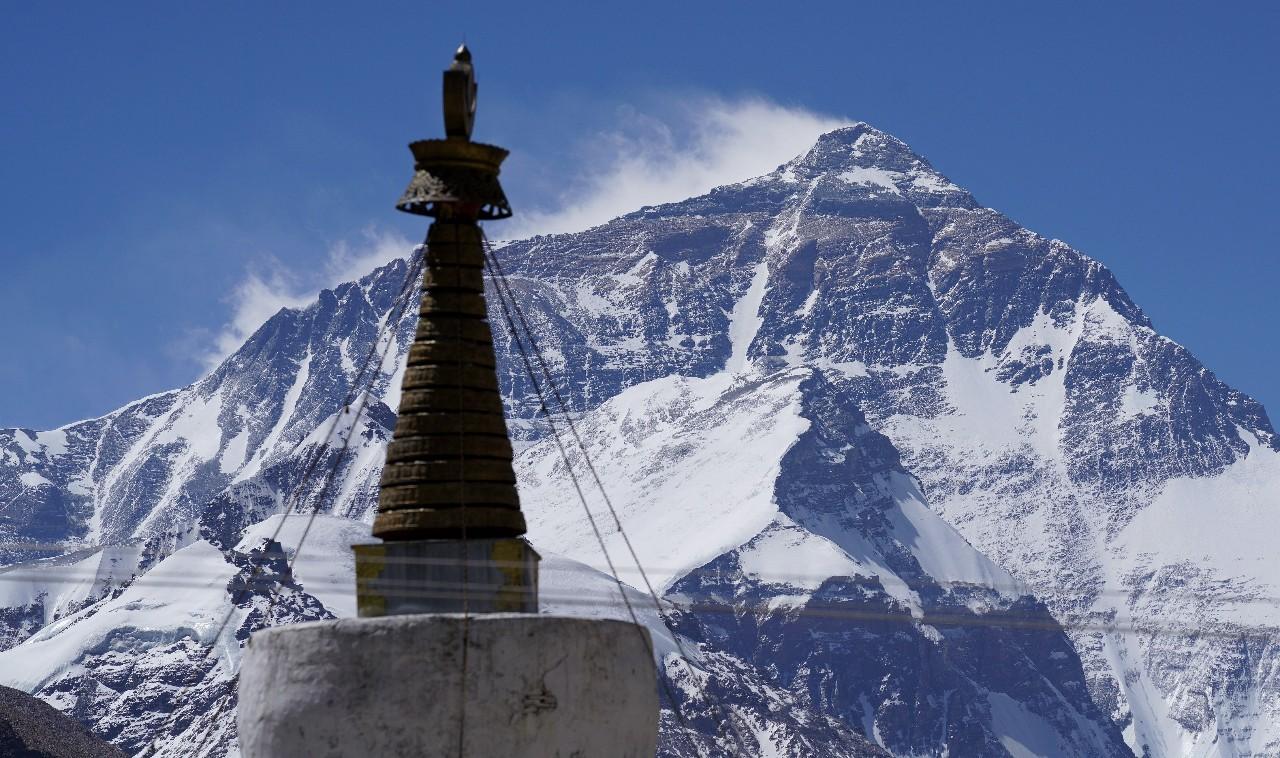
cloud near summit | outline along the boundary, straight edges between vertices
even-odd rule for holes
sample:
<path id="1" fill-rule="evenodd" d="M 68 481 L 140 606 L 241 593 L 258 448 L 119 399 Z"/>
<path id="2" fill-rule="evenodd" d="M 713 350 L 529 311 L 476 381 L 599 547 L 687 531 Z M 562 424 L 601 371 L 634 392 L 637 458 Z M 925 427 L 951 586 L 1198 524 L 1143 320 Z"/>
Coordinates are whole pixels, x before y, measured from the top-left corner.
<path id="1" fill-rule="evenodd" d="M 732 100 L 701 96 L 671 108 L 659 108 L 661 116 L 642 113 L 632 107 L 620 108 L 617 126 L 586 139 L 580 165 L 591 167 L 570 178 L 569 189 L 546 210 L 520 213 L 500 232 L 504 238 L 517 239 L 533 235 L 581 231 L 648 205 L 679 201 L 724 185 L 765 174 L 810 148 L 820 134 L 853 123 L 849 120 L 755 98 Z"/>
<path id="2" fill-rule="evenodd" d="M 491 232 L 505 239 L 518 239 L 538 234 L 572 232 L 590 228 L 647 205 L 674 202 L 704 193 L 715 187 L 765 174 L 808 149 L 820 134 L 847 125 L 852 121 L 756 98 L 731 100 L 712 97 L 693 97 L 643 110 L 631 105 L 620 108 L 614 125 L 583 138 L 575 148 L 582 171 L 571 171 L 561 185 L 568 188 L 541 210 L 523 211 Z M 200 357 L 207 370 L 214 368 L 282 307 L 305 307 L 320 289 L 356 279 L 393 258 L 406 256 L 414 245 L 403 236 L 374 229 L 364 231 L 356 242 L 340 241 L 331 248 L 327 265 L 312 274 L 292 272 L 269 257 L 250 270 L 227 298 L 232 313 L 221 329 L 210 337 Z"/>
<path id="3" fill-rule="evenodd" d="M 406 257 L 415 245 L 399 234 L 370 229 L 363 232 L 357 242 L 342 240 L 331 247 L 325 264 L 316 271 L 306 275 L 291 271 L 274 259 L 268 258 L 251 268 L 226 299 L 231 309 L 231 315 L 220 331 L 213 335 L 200 355 L 200 360 L 206 369 L 213 369 L 238 348 L 264 323 L 282 308 L 301 308 L 313 301 L 320 289 L 359 279 L 378 266 L 398 257 Z"/>

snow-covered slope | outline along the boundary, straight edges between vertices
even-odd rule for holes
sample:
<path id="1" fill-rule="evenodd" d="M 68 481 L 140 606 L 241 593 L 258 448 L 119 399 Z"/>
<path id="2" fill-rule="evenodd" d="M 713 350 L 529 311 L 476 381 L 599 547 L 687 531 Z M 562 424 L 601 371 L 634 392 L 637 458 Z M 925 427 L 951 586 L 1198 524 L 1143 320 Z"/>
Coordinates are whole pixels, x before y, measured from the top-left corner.
<path id="1" fill-rule="evenodd" d="M 136 546 L 125 545 L 93 549 L 76 550 L 45 559 L 0 569 L 0 640 L 0 649 L 6 649 L 20 642 L 34 632 L 58 619 L 89 605 L 117 590 L 133 578 L 138 569 L 140 556 Z"/>
<path id="2" fill-rule="evenodd" d="M 0 430 L 0 499 L 6 503 L 0 525 L 0 557 L 9 563 L 42 555 L 42 543 L 114 544 L 136 540 L 148 544 L 152 553 L 165 553 L 191 540 L 190 528 L 199 521 L 211 500 L 229 488 L 266 482 L 276 491 L 290 490 L 297 463 L 332 441 L 325 438 L 371 348 L 387 356 L 383 366 L 374 364 L 362 385 L 373 395 L 353 434 L 356 441 L 338 465 L 342 487 L 325 494 L 324 509 L 345 514 L 366 512 L 382 461 L 380 444 L 394 424 L 394 413 L 384 400 L 396 404 L 399 388 L 399 368 L 415 313 L 406 308 L 396 328 L 384 332 L 383 344 L 372 344 L 404 283 L 407 263 L 399 260 L 360 280 L 323 292 L 316 303 L 303 311 L 283 309 L 210 375 L 189 387 L 139 400 L 102 418 L 75 423 L 54 431 Z M 299 502 L 314 501 L 321 493 L 304 490 Z M 327 457 L 319 462 L 318 471 L 336 465 Z"/>
<path id="3" fill-rule="evenodd" d="M 283 588 L 284 598 L 269 607 L 264 587 L 251 593 L 233 591 L 232 579 L 249 573 L 227 560 L 223 553 L 204 541 L 198 541 L 167 557 L 116 597 L 109 598 L 47 626 L 21 644 L 0 654 L 0 675 L 11 686 L 30 691 L 90 725 L 94 732 L 134 754 L 160 738 L 161 756 L 193 755 L 203 739 L 220 750 L 234 737 L 234 726 L 226 716 L 235 697 L 233 676 L 247 632 L 263 625 L 268 613 L 275 619 L 301 620 L 333 617 L 313 598 L 294 587 Z M 213 653 L 209 653 L 225 618 L 230 620 Z"/>
<path id="4" fill-rule="evenodd" d="M 1112 754 L 1125 748 L 1155 756 L 1280 756 L 1280 595 L 1268 536 L 1280 529 L 1280 444 L 1261 405 L 1220 382 L 1185 349 L 1161 335 L 1100 263 L 988 210 L 893 137 L 861 124 L 824 135 L 811 150 L 768 175 L 674 204 L 643 209 L 586 232 L 512 242 L 498 251 L 627 529 L 695 655 L 694 668 L 664 661 L 688 708 L 705 707 L 694 741 L 730 738 L 693 681 L 703 676 L 752 723 L 745 730 L 783 754 L 821 754 L 832 745 L 867 751 L 860 734 L 900 755 Z M 77 714 L 133 748 L 154 720 L 116 731 L 107 693 L 139 691 L 137 709 L 160 712 L 168 697 L 191 697 L 180 741 L 199 731 L 202 708 L 228 694 L 225 668 L 195 665 L 204 632 L 179 602 L 159 636 L 112 659 L 138 661 L 139 679 L 104 685 L 97 672 L 111 670 L 89 622 L 133 591 L 160 595 L 146 580 L 168 562 L 220 557 L 228 570 L 300 484 L 302 504 L 339 518 L 368 519 L 414 309 L 396 322 L 385 346 L 372 344 L 407 273 L 399 260 L 298 310 L 282 310 L 217 370 L 192 386 L 138 401 L 109 415 L 49 432 L 0 430 L 0 559 L 23 579 L 4 589 L 0 639 L 43 662 L 21 681 L 67 707 L 58 680 L 81 689 Z M 502 385 L 523 451 L 517 467 L 533 536 L 542 549 L 600 569 L 602 561 L 502 324 L 495 323 Z M 350 611 L 332 588 L 348 567 L 329 561 L 304 565 L 291 614 Z M 328 433 L 334 419 L 346 436 L 343 402 L 369 348 L 389 348 L 347 452 Z M 623 579 L 638 587 L 610 518 L 590 496 Z M 196 688 L 175 691 L 165 661 L 177 639 Z M 200 617 L 234 604 L 225 587 L 201 601 Z M 37 558 L 76 580 L 30 580 Z M 664 750 L 689 750 L 668 711 Z M 334 469 L 336 486 L 321 492 L 314 472 Z M 329 554 L 353 534 L 339 529 L 319 554 Z"/>
<path id="5" fill-rule="evenodd" d="M 586 232 L 514 242 L 500 251 L 573 403 L 588 409 L 642 381 L 673 374 L 704 377 L 750 365 L 766 371 L 800 365 L 820 369 L 902 453 L 905 468 L 921 480 L 928 504 L 989 557 L 1033 589 L 1071 629 L 1095 694 L 1137 751 L 1161 755 L 1279 755 L 1280 751 L 1280 664 L 1275 647 L 1280 616 L 1269 535 L 1280 529 L 1276 435 L 1261 405 L 1222 383 L 1184 348 L 1159 334 L 1106 268 L 1059 241 L 1038 236 L 979 203 L 893 137 L 862 124 L 824 135 L 810 151 L 766 176 L 679 203 L 647 208 Z M 517 412 L 534 413 L 527 384 L 514 370 L 505 378 Z"/>
<path id="6" fill-rule="evenodd" d="M 281 623 L 354 615 L 354 565 L 349 545 L 368 540 L 368 523 L 323 515 L 314 520 L 302 552 L 296 550 L 307 519 L 275 516 L 246 529 L 243 541 L 231 551 L 221 551 L 203 539 L 171 554 L 121 594 L 43 629 L 23 644 L 0 654 L 0 679 L 35 694 L 92 725 L 95 731 L 136 754 L 154 743 L 160 756 L 235 755 L 234 684 L 244 642 L 253 630 Z M 651 598 L 628 586 L 627 595 L 641 623 L 652 632 L 657 657 L 679 683 L 697 675 L 703 686 L 687 686 L 685 713 L 709 722 L 724 715 L 725 692 L 738 694 L 733 714 L 753 754 L 865 757 L 886 755 L 836 719 L 822 717 L 738 658 L 685 641 L 685 647 L 697 652 L 691 664 L 678 657 L 673 635 L 659 619 Z M 630 619 L 613 578 L 575 561 L 547 552 L 541 568 L 542 612 Z M 258 579 L 249 593 L 234 580 L 250 577 L 250 551 L 274 534 L 295 566 L 290 581 Z M 669 713 L 663 751 L 685 755 L 688 744 L 714 751 L 714 727 L 683 735 Z M 715 687 L 719 697 L 704 700 L 707 687 Z M 760 713 L 759 701 L 768 701 L 772 707 Z"/>
<path id="7" fill-rule="evenodd" d="M 798 368 L 767 374 L 719 374 L 705 380 L 671 376 L 631 387 L 580 418 L 576 425 L 641 562 L 658 588 L 679 607 L 695 609 L 677 627 L 766 671 L 799 702 L 838 718 L 897 755 L 998 755 L 1004 741 L 1016 738 L 993 703 L 1015 702 L 1040 724 L 1039 737 L 1061 755 L 1127 755 L 1117 731 L 1089 698 L 1082 670 L 1066 637 L 1010 575 L 981 555 L 926 506 L 916 482 L 901 468 L 894 447 L 815 369 Z M 552 441 L 539 442 L 520 457 L 518 472 L 533 541 L 552 550 L 602 565 L 599 549 L 578 503 L 565 498 L 563 464 Z M 639 583 L 620 534 L 597 494 L 596 517 L 621 575 Z M 1010 633 L 1000 627 L 1008 617 L 1039 620 L 1034 632 Z M 1005 649 L 997 664 L 980 651 L 987 646 Z"/>

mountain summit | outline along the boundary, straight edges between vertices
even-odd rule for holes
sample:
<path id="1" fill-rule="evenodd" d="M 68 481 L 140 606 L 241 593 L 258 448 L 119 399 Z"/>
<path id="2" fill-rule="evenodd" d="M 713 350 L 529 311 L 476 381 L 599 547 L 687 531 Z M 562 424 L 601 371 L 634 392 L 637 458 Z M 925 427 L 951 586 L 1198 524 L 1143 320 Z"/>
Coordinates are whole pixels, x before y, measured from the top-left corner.
<path id="1" fill-rule="evenodd" d="M 665 703 L 663 754 L 714 753 L 745 741 L 753 752 L 795 755 L 1280 755 L 1279 576 L 1270 537 L 1280 526 L 1280 442 L 1260 404 L 1222 383 L 1184 348 L 1159 334 L 1106 268 L 1062 242 L 1041 237 L 981 204 L 894 137 L 861 123 L 823 135 L 810 150 L 769 174 L 677 203 L 647 207 L 581 233 L 531 237 L 496 251 L 630 537 L 676 621 L 670 633 L 651 617 L 663 669 L 682 703 Z M 409 267 L 400 260 L 322 294 L 309 308 L 280 311 L 207 378 L 57 431 L 0 431 L 0 540 L 13 580 L 0 587 L 0 680 L 40 695 L 130 751 L 165 729 L 174 756 L 200 738 L 234 751 L 234 734 L 201 718 L 210 703 L 234 696 L 235 645 L 206 660 L 208 620 L 236 606 L 238 640 L 262 624 L 351 613 L 349 544 L 370 517 L 413 315 L 386 325 Z M 621 614 L 594 542 L 507 331 L 494 319 L 499 374 L 513 433 L 523 444 L 516 464 L 532 541 L 550 557 L 543 595 L 550 612 Z M 260 600 L 228 594 L 249 550 L 293 494 L 326 515 L 277 619 L 264 618 Z M 362 420 L 339 441 L 325 436 L 369 351 L 385 349 Z M 318 451 L 336 486 L 303 480 L 304 462 Z M 162 578 L 201 575 L 200 591 L 175 595 Z M 696 652 L 688 662 L 672 654 L 671 633 Z"/>

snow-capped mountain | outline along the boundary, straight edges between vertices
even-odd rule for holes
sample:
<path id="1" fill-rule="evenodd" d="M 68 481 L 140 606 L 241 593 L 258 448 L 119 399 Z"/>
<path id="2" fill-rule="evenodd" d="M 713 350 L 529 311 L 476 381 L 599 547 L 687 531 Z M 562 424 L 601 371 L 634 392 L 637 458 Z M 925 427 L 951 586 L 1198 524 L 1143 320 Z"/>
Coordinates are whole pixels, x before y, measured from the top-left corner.
<path id="1" fill-rule="evenodd" d="M 647 378 L 675 374 L 704 377 L 753 365 L 764 371 L 804 366 L 822 372 L 900 452 L 906 469 L 920 479 L 929 505 L 984 553 L 1032 588 L 1069 627 L 1089 677 L 1091 690 L 1137 752 L 1158 755 L 1280 755 L 1280 682 L 1276 675 L 1280 581 L 1270 537 L 1280 526 L 1280 444 L 1262 406 L 1218 380 L 1183 347 L 1160 335 L 1105 268 L 1062 242 L 1043 238 L 980 204 L 898 140 L 863 124 L 824 135 L 810 151 L 768 175 L 676 204 L 646 208 L 585 233 L 525 240 L 502 249 L 506 267 L 574 403 L 586 409 Z M 530 392 L 519 373 L 509 368 L 507 391 L 517 399 Z"/>
<path id="2" fill-rule="evenodd" d="M 1128 755 L 1118 731 L 1092 702 L 1071 644 L 1042 605 L 1025 595 L 1012 576 L 980 554 L 926 506 L 916 482 L 901 468 L 896 450 L 818 370 L 799 367 L 766 375 L 721 373 L 705 379 L 673 376 L 636 385 L 585 414 L 577 426 L 658 593 L 692 612 L 678 630 L 764 670 L 811 710 L 842 720 L 896 755 L 1017 755 L 1016 745 L 1046 755 Z M 565 506 L 563 463 L 553 442 L 544 440 L 522 454 L 518 470 L 534 543 L 574 557 L 599 553 L 581 509 Z M 606 543 L 612 556 L 626 556 L 620 532 L 610 528 Z M 622 566 L 619 574 L 639 584 L 635 571 Z M 1023 627 L 1004 630 L 1002 623 L 1014 617 Z"/>
<path id="3" fill-rule="evenodd" d="M 800 755 L 1280 755 L 1280 579 L 1269 543 L 1280 524 L 1280 444 L 1260 404 L 1222 384 L 1184 348 L 1161 336 L 1104 267 L 1060 242 L 1042 238 L 980 204 L 893 137 L 861 124 L 824 135 L 811 150 L 768 175 L 674 204 L 644 209 L 589 231 L 513 242 L 497 251 L 625 528 L 694 660 L 681 662 L 655 613 L 642 619 L 658 637 L 663 667 L 692 733 L 665 711 L 662 750 Z M 228 722 L 209 723 L 210 704 L 231 703 L 237 641 L 265 621 L 264 589 L 245 595 L 234 580 L 292 495 L 327 515 L 272 612 L 278 621 L 351 614 L 346 544 L 369 518 L 415 310 L 391 318 L 409 263 L 398 260 L 297 310 L 282 310 L 219 368 L 197 383 L 55 431 L 0 431 L 0 549 L 9 579 L 0 588 L 0 680 L 37 693 L 134 752 L 158 735 L 175 756 L 206 740 L 214 755 L 235 749 Z M 517 464 L 531 540 L 546 554 L 543 606 L 556 612 L 622 614 L 604 564 L 501 318 L 495 318 L 501 381 L 522 451 Z M 599 493 L 587 493 L 623 580 L 642 588 Z M 369 352 L 386 356 L 349 406 L 344 405 Z M 213 624 L 230 612 L 236 629 L 209 657 Z M 175 594 L 170 576 L 200 577 L 203 589 Z"/>

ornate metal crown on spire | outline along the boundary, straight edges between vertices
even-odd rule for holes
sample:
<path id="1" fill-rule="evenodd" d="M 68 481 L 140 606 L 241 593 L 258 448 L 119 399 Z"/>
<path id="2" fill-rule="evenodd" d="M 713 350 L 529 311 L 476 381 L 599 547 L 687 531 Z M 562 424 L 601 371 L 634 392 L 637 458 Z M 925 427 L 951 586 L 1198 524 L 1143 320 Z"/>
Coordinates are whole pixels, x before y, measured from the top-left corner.
<path id="1" fill-rule="evenodd" d="M 415 174 L 396 206 L 400 211 L 437 218 L 447 207 L 472 206 L 479 220 L 492 220 L 510 217 L 512 212 L 498 180 L 499 166 L 508 154 L 506 149 L 470 141 L 475 116 L 477 87 L 469 50 L 463 44 L 456 53 L 452 65 L 444 73 L 443 102 L 446 140 L 418 140 L 409 146 L 415 158 Z"/>

